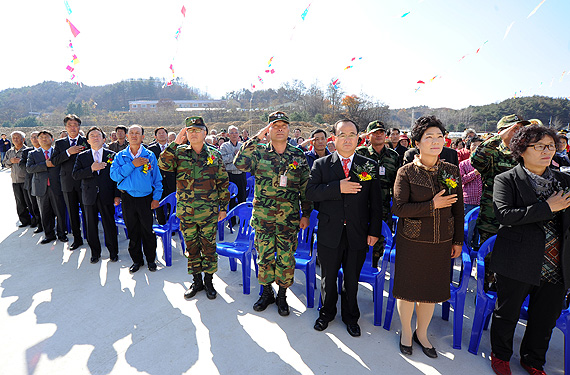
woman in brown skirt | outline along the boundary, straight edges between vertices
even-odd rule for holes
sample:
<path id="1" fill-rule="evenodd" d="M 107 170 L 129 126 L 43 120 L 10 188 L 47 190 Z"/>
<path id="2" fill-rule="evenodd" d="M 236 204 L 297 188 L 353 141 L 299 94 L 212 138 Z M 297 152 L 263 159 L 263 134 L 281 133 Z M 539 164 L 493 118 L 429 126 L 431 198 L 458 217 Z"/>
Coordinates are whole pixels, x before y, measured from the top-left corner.
<path id="1" fill-rule="evenodd" d="M 463 236 L 463 196 L 459 169 L 455 165 L 439 160 L 439 155 L 443 149 L 445 128 L 435 116 L 424 116 L 417 120 L 411 132 L 411 137 L 419 151 L 413 162 L 405 165 L 398 171 L 394 187 L 393 213 L 399 217 L 397 230 L 395 270 L 393 294 L 397 301 L 397 306 L 402 326 L 400 341 L 400 351 L 407 355 L 412 355 L 412 340 L 419 344 L 427 357 L 436 358 L 437 354 L 427 335 L 427 330 L 433 314 L 435 304 L 450 299 L 450 260 L 461 255 Z M 417 317 L 416 330 L 412 334 L 411 321 L 415 307 Z"/>

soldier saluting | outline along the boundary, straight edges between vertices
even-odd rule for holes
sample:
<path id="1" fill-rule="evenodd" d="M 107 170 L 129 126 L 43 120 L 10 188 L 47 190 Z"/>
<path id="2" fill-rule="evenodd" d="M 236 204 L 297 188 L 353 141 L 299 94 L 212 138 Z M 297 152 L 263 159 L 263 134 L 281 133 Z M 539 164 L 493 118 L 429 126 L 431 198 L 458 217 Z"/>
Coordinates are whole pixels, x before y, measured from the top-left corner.
<path id="1" fill-rule="evenodd" d="M 212 283 L 213 274 L 217 271 L 218 257 L 216 251 L 217 222 L 226 218 L 226 208 L 230 200 L 228 175 L 223 164 L 221 154 L 215 149 L 206 145 L 204 141 L 207 134 L 207 129 L 201 116 L 196 116 L 185 119 L 186 127 L 179 132 L 176 138 L 161 154 L 158 165 L 161 170 L 176 173 L 176 194 L 177 202 L 176 213 L 181 222 L 181 228 L 186 245 L 186 255 L 188 259 L 188 273 L 193 275 L 193 283 L 183 296 L 188 299 L 194 297 L 197 292 L 206 289 L 207 299 L 215 299 L 217 294 Z"/>
<path id="2" fill-rule="evenodd" d="M 308 227 L 310 214 L 313 208 L 312 202 L 306 199 L 305 192 L 309 176 L 309 169 L 304 153 L 298 148 L 288 144 L 289 120 L 285 113 L 278 111 L 269 115 L 268 124 L 253 137 L 243 144 L 234 160 L 234 165 L 239 169 L 255 175 L 255 193 L 253 203 L 252 225 L 255 230 L 255 245 L 258 252 L 259 283 L 263 285 L 263 293 L 253 307 L 254 311 L 262 311 L 276 301 L 271 284 L 275 281 L 278 285 L 277 306 L 279 314 L 283 316 L 289 315 L 289 307 L 286 301 L 286 289 L 293 284 L 295 265 L 294 255 L 297 245 L 297 236 L 299 228 L 304 229 Z M 271 141 L 267 144 L 259 143 L 266 135 Z M 299 216 L 302 209 L 302 218 Z"/>

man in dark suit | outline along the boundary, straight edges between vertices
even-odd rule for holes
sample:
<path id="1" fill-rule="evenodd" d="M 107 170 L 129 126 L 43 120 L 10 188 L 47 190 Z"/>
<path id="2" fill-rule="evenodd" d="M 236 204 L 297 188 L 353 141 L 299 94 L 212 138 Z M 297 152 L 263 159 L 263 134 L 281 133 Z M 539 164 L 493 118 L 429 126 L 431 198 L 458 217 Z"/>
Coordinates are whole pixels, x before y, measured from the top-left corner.
<path id="1" fill-rule="evenodd" d="M 86 133 L 87 141 L 92 148 L 80 153 L 76 159 L 72 174 L 74 179 L 81 181 L 82 198 L 87 227 L 87 241 L 91 249 L 91 263 L 96 264 L 101 256 L 101 245 L 98 230 L 98 213 L 100 213 L 104 231 L 105 244 L 109 251 L 111 262 L 116 262 L 118 258 L 118 248 L 117 229 L 114 218 L 115 206 L 120 203 L 120 193 L 115 182 L 110 177 L 110 167 L 115 155 L 113 151 L 103 148 L 105 141 L 105 134 L 99 127 L 93 127 Z"/>
<path id="2" fill-rule="evenodd" d="M 55 143 L 54 152 L 52 158 L 53 165 L 61 166 L 61 185 L 71 225 L 74 240 L 69 250 L 74 250 L 83 245 L 79 213 L 79 207 L 82 206 L 80 181 L 73 180 L 72 173 L 76 158 L 78 153 L 88 148 L 87 140 L 79 134 L 81 122 L 79 117 L 69 113 L 64 119 L 65 128 L 68 134 L 66 138 L 58 139 Z"/>
<path id="3" fill-rule="evenodd" d="M 27 173 L 33 173 L 31 188 L 32 195 L 37 198 L 38 204 L 40 210 L 43 228 L 45 232 L 45 236 L 41 243 L 44 244 L 50 243 L 56 239 L 55 220 L 57 216 L 57 238 L 64 243 L 68 241 L 65 229 L 65 207 L 62 196 L 60 180 L 60 167 L 54 165 L 50 159 L 53 153 L 52 143 L 54 138 L 48 130 L 39 131 L 38 137 L 40 148 L 29 153 L 26 166 Z"/>
<path id="4" fill-rule="evenodd" d="M 341 265 L 344 272 L 343 285 L 341 295 L 341 315 L 350 335 L 355 337 L 361 334 L 358 322 L 360 315 L 357 302 L 358 281 L 369 247 L 377 242 L 381 234 L 382 211 L 380 182 L 378 178 L 379 170 L 378 164 L 372 160 L 355 153 L 358 142 L 358 126 L 351 120 L 345 119 L 337 122 L 333 128 L 336 152 L 315 161 L 311 173 L 306 193 L 308 199 L 319 203 L 319 223 L 317 253 L 321 266 L 321 291 L 322 307 L 314 326 L 315 330 L 322 331 L 328 327 L 328 323 L 334 319 L 337 311 L 337 275 Z"/>
<path id="5" fill-rule="evenodd" d="M 154 132 L 156 142 L 151 143 L 148 148 L 148 150 L 153 152 L 158 160 L 160 158 L 160 154 L 168 147 L 168 131 L 163 127 L 157 127 Z M 161 198 L 161 200 L 170 194 L 176 191 L 176 177 L 174 172 L 164 171 L 161 168 L 160 172 L 162 176 L 163 192 Z M 157 221 L 160 224 L 165 224 L 167 219 L 163 208 L 155 210 Z M 168 207 L 167 212 L 170 212 L 170 207 Z"/>
<path id="6" fill-rule="evenodd" d="M 442 151 L 440 155 L 440 159 L 449 163 L 459 166 L 458 156 L 457 151 L 451 148 L 444 146 Z M 404 153 L 403 161 L 403 165 L 411 162 L 415 159 L 413 158 L 420 152 L 414 147 Z"/>
<path id="7" fill-rule="evenodd" d="M 39 233 L 43 231 L 43 227 L 41 221 L 41 217 L 39 208 L 38 203 L 36 197 L 32 196 L 31 191 L 31 183 L 33 174 L 26 171 L 26 177 L 24 183 L 24 189 L 27 196 L 26 201 L 28 202 L 28 206 L 31 207 L 30 213 L 32 214 L 31 225 L 32 228 L 36 228 L 34 233 Z M 35 131 L 30 134 L 30 140 L 33 147 L 26 147 L 22 152 L 22 157 L 19 163 L 20 167 L 22 167 L 25 171 L 29 153 L 40 148 L 38 137 L 39 131 Z"/>

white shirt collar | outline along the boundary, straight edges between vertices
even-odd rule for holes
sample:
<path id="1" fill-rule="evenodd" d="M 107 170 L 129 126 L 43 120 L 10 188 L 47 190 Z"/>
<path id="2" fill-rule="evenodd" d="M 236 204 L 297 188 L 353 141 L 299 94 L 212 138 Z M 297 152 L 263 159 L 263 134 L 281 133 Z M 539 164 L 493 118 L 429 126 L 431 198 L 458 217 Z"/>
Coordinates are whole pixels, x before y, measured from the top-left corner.
<path id="1" fill-rule="evenodd" d="M 350 161 L 349 165 L 351 165 L 354 157 L 354 153 L 347 159 L 350 159 Z M 336 151 L 334 151 L 338 154 L 337 155 L 341 161 L 342 163 L 342 159 L 346 159 L 346 158 L 342 156 Z"/>
<path id="2" fill-rule="evenodd" d="M 130 146 L 128 147 L 130 155 L 134 158 L 132 159 L 134 159 L 140 156 L 142 151 L 143 147 L 144 146 L 140 145 L 139 149 L 136 155 L 133 154 L 131 150 L 131 147 Z"/>

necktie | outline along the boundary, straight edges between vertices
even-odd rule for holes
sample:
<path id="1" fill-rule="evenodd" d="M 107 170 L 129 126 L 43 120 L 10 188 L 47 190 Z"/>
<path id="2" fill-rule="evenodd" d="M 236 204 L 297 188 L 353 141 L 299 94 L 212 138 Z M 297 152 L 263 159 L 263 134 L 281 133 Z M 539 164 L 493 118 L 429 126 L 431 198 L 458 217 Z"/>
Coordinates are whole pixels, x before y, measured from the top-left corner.
<path id="1" fill-rule="evenodd" d="M 75 139 L 71 139 L 71 144 L 70 142 L 71 146 L 75 146 L 76 144 L 76 140 Z"/>
<path id="2" fill-rule="evenodd" d="M 348 167 L 349 161 L 350 163 L 350 158 L 344 158 L 342 159 L 344 174 L 345 172 L 345 177 L 348 177 L 349 175 L 349 171 L 350 171 Z"/>
<path id="3" fill-rule="evenodd" d="M 96 152 L 95 150 L 95 162 L 100 163 L 101 161 L 99 151 L 98 149 Z M 97 174 L 101 173 L 99 172 L 101 171 L 97 170 Z"/>
<path id="4" fill-rule="evenodd" d="M 44 159 L 49 160 L 49 151 L 46 150 L 44 151 L 45 157 L 46 158 Z M 50 186 L 50 183 L 49 178 L 48 176 L 47 185 Z"/>

